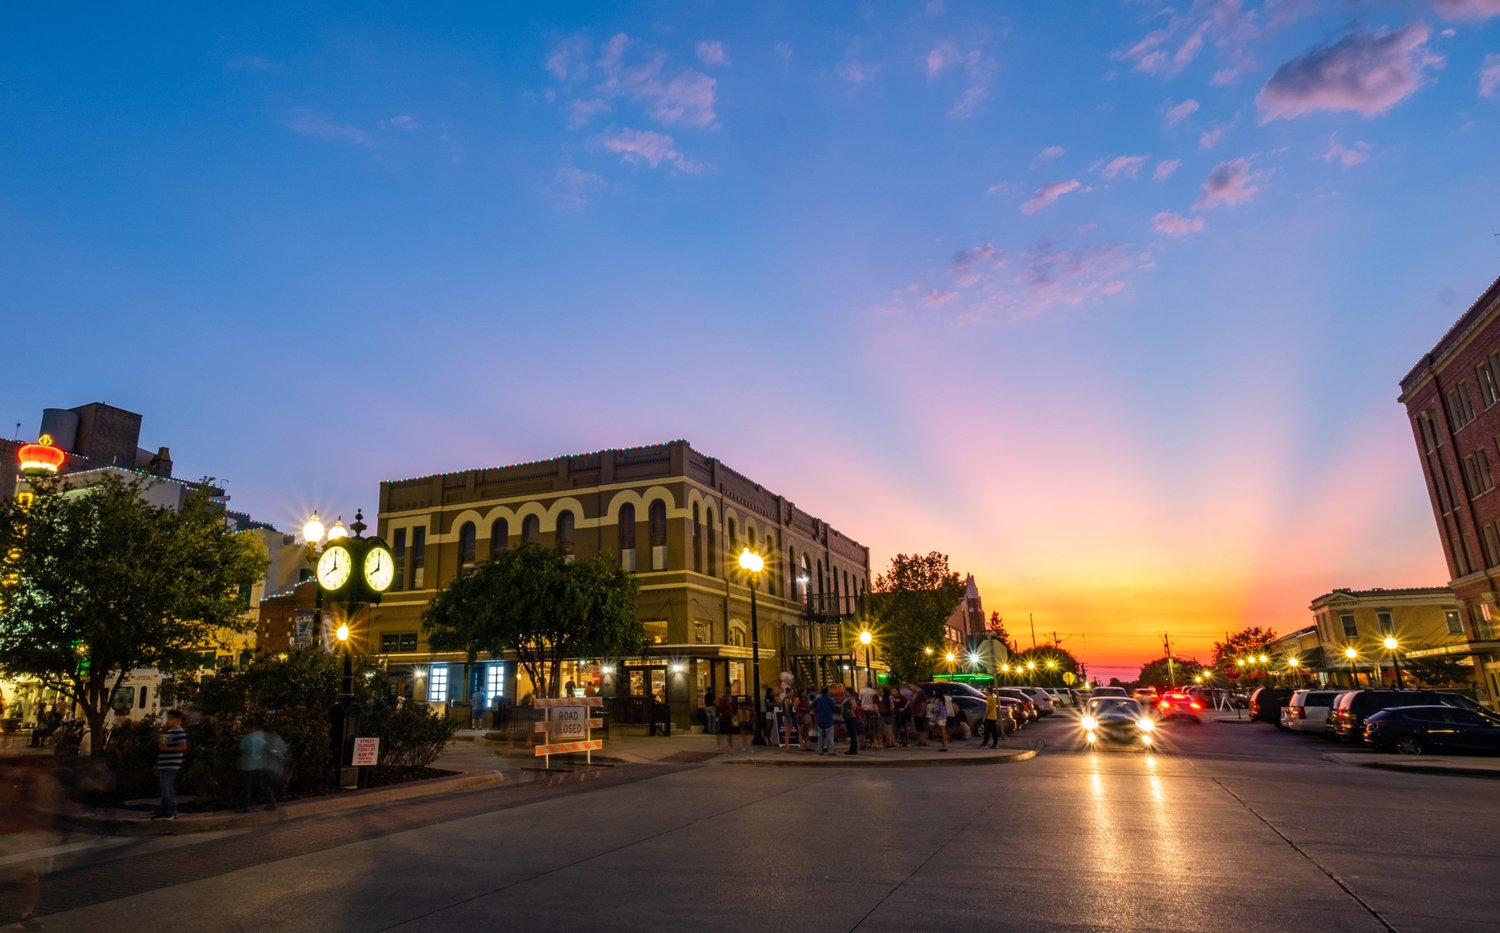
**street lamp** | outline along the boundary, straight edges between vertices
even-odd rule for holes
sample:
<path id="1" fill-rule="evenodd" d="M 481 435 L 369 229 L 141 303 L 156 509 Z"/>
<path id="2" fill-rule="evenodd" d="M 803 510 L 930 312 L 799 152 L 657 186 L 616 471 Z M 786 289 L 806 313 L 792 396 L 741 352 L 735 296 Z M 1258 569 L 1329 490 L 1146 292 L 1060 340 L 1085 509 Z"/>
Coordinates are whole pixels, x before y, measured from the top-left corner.
<path id="1" fill-rule="evenodd" d="M 1350 665 L 1352 686 L 1358 689 L 1358 682 L 1356 662 L 1358 658 L 1358 652 L 1354 647 L 1350 646 L 1344 649 L 1344 654 Z"/>
<path id="2" fill-rule="evenodd" d="M 343 525 L 341 516 L 339 516 L 332 527 L 327 531 L 327 538 L 330 542 L 348 537 L 348 531 Z"/>
<path id="3" fill-rule="evenodd" d="M 1034 660 L 1028 660 L 1026 663 L 1028 682 L 1034 682 L 1034 673 L 1036 668 L 1036 664 Z"/>
<path id="4" fill-rule="evenodd" d="M 1397 684 L 1397 689 L 1404 689 L 1404 682 L 1398 652 L 1399 644 L 1396 638 L 1391 635 L 1387 635 L 1383 641 L 1383 645 L 1391 654 L 1395 669 Z"/>
<path id="5" fill-rule="evenodd" d="M 760 685 L 757 602 L 756 595 L 759 584 L 760 574 L 764 568 L 764 557 L 746 547 L 741 552 L 738 559 L 740 567 L 750 575 L 750 591 L 752 650 L 752 678 L 754 686 L 755 725 L 753 745 L 763 746 L 767 744 L 764 732 L 764 715 Z"/>
<path id="6" fill-rule="evenodd" d="M 865 647 L 866 657 L 867 686 L 873 686 L 872 655 L 871 643 L 873 638 L 872 633 L 866 629 L 860 631 L 858 637 L 860 643 Z"/>

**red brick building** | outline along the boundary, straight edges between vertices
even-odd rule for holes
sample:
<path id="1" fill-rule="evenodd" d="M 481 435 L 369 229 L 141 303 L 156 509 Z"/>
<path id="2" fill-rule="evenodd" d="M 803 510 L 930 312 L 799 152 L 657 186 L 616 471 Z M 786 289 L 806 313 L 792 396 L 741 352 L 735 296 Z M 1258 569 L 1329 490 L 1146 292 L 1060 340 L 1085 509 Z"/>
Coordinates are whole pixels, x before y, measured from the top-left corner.
<path id="1" fill-rule="evenodd" d="M 1500 705 L 1500 583 L 1500 491 L 1496 491 L 1496 477 L 1500 475 L 1500 282 L 1498 278 L 1401 381 L 1400 403 L 1406 405 L 1451 578 L 1449 585 L 1458 599 L 1463 616 L 1466 640 L 1452 651 L 1471 658 L 1476 679 L 1493 705 Z"/>

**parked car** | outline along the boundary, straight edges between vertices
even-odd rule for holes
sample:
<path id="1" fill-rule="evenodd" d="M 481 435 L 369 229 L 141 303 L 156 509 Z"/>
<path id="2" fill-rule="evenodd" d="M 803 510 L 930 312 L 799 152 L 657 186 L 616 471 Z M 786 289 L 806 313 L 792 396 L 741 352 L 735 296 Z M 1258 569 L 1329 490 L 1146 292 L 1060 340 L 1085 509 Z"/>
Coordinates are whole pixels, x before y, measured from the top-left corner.
<path id="1" fill-rule="evenodd" d="M 1330 718 L 1330 738 L 1346 741 L 1359 741 L 1362 737 L 1365 720 L 1372 714 L 1384 709 L 1407 706 L 1444 706 L 1474 711 L 1482 709 L 1471 700 L 1456 694 L 1427 690 L 1403 690 L 1376 688 L 1346 691 L 1336 699 Z"/>
<path id="2" fill-rule="evenodd" d="M 1080 722 L 1086 744 L 1090 746 L 1103 742 L 1113 742 L 1142 746 L 1148 748 L 1154 745 L 1156 724 L 1136 699 L 1124 697 L 1105 696 L 1091 698 L 1085 706 Z"/>
<path id="3" fill-rule="evenodd" d="M 1019 688 L 1009 687 L 996 688 L 1001 697 L 1008 697 L 1017 701 L 1022 704 L 1024 713 L 1028 721 L 1035 721 L 1040 717 L 1040 712 L 1033 698 L 1027 693 Z"/>
<path id="4" fill-rule="evenodd" d="M 1127 698 L 1130 696 L 1123 687 L 1111 686 L 1098 686 L 1093 688 L 1091 697 L 1105 697 L 1110 696 Z"/>
<path id="5" fill-rule="evenodd" d="M 1073 692 L 1066 688 L 1044 688 L 1045 692 L 1051 696 L 1055 707 L 1067 707 L 1076 705 L 1073 698 Z"/>
<path id="6" fill-rule="evenodd" d="M 946 696 L 950 698 L 974 734 L 978 734 L 979 727 L 983 720 L 985 704 L 984 694 L 967 684 L 955 682 L 922 682 L 917 685 L 930 696 Z"/>
<path id="7" fill-rule="evenodd" d="M 1281 727 L 1281 709 L 1290 699 L 1294 691 L 1290 688 L 1272 687 L 1259 687 L 1251 694 L 1249 700 L 1250 721 L 1263 721 Z"/>
<path id="8" fill-rule="evenodd" d="M 1017 686 L 1013 689 L 1020 690 L 1032 699 L 1040 715 L 1044 716 L 1053 714 L 1056 708 L 1051 694 L 1045 689 L 1038 687 L 1029 687 Z"/>
<path id="9" fill-rule="evenodd" d="M 1336 699 L 1342 691 L 1336 690 L 1323 690 L 1299 689 L 1294 692 L 1282 710 L 1282 725 L 1289 730 L 1320 735 L 1326 734 L 1329 724 L 1329 715 Z"/>
<path id="10" fill-rule="evenodd" d="M 1195 722 L 1200 722 L 1203 705 L 1199 699 L 1183 692 L 1172 691 L 1162 695 L 1156 703 L 1156 713 L 1163 719 L 1185 719 Z"/>
<path id="11" fill-rule="evenodd" d="M 1365 744 L 1378 751 L 1391 750 L 1402 754 L 1415 755 L 1436 751 L 1500 754 L 1500 718 L 1488 713 L 1445 705 L 1391 707 L 1371 713 L 1365 720 L 1362 733 Z"/>

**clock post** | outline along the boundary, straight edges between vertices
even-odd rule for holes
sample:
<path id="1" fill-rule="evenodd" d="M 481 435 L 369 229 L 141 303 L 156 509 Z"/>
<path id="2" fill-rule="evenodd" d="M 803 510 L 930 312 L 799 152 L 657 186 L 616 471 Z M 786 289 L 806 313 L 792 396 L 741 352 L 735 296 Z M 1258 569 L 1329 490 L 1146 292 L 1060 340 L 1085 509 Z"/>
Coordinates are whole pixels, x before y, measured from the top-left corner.
<path id="1" fill-rule="evenodd" d="M 330 709 L 331 765 L 339 787 L 348 789 L 358 785 L 358 770 L 352 765 L 354 740 L 358 732 L 358 706 L 354 703 L 350 623 L 364 607 L 378 604 L 382 594 L 392 585 L 394 574 L 394 558 L 385 542 L 377 537 L 366 538 L 362 512 L 358 512 L 351 526 L 352 536 L 330 534 L 328 543 L 317 557 L 316 570 L 319 626 L 321 631 L 321 606 L 326 601 L 343 609 L 343 618 L 335 633 L 343 653 L 343 671 L 340 692 Z M 311 543 L 314 536 L 306 535 Z"/>

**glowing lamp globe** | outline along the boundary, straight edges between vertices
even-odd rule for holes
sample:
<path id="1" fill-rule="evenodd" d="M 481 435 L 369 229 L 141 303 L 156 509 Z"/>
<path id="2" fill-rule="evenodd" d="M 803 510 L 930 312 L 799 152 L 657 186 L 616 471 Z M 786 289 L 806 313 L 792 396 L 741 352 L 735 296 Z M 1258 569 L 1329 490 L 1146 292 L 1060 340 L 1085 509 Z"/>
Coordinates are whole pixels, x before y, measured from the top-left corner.
<path id="1" fill-rule="evenodd" d="M 303 527 L 304 540 L 310 544 L 317 544 L 321 542 L 325 534 L 325 528 L 315 510 Z"/>
<path id="2" fill-rule="evenodd" d="M 872 641 L 872 635 L 867 629 L 860 632 L 858 637 L 861 644 L 868 646 Z"/>
<path id="3" fill-rule="evenodd" d="M 341 516 L 336 519 L 333 526 L 327 532 L 327 537 L 330 542 L 348 537 L 348 532 L 343 524 Z"/>
<path id="4" fill-rule="evenodd" d="M 738 561 L 741 568 L 751 573 L 760 573 L 764 568 L 764 560 L 761 555 L 746 548 L 740 553 Z"/>
<path id="5" fill-rule="evenodd" d="M 53 445 L 51 436 L 44 434 L 39 437 L 37 443 L 23 445 L 17 453 L 22 473 L 29 476 L 54 475 L 58 473 L 66 458 L 65 452 Z"/>

